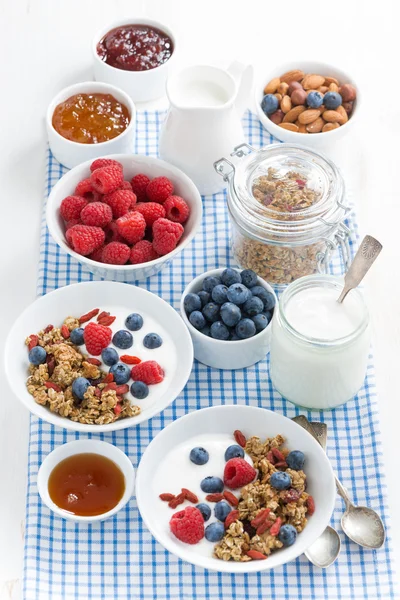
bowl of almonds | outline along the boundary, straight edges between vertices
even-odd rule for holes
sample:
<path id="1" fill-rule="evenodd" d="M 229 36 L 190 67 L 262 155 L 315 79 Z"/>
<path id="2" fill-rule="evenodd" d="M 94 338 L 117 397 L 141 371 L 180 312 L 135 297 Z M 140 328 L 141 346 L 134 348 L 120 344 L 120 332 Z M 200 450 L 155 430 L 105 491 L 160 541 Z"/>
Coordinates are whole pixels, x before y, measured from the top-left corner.
<path id="1" fill-rule="evenodd" d="M 359 105 L 359 93 L 352 79 L 344 72 L 327 64 L 315 62 L 303 62 L 279 67 L 261 80 L 256 90 L 256 103 L 257 113 L 262 124 L 273 136 L 282 141 L 299 143 L 316 148 L 326 147 L 346 134 L 355 120 Z"/>

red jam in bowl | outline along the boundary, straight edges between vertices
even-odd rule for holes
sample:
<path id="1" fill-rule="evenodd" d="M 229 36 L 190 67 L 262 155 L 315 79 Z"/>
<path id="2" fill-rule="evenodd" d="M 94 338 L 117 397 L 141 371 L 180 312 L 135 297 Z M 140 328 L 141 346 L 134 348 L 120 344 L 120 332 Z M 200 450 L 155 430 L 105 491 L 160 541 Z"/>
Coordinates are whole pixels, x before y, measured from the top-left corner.
<path id="1" fill-rule="evenodd" d="M 173 52 L 173 43 L 170 37 L 162 31 L 154 27 L 140 24 L 130 24 L 118 27 L 108 32 L 100 41 L 97 46 L 97 53 L 101 60 L 111 66 L 120 69 L 130 71 L 143 71 L 152 69 L 162 65 L 169 60 Z"/>

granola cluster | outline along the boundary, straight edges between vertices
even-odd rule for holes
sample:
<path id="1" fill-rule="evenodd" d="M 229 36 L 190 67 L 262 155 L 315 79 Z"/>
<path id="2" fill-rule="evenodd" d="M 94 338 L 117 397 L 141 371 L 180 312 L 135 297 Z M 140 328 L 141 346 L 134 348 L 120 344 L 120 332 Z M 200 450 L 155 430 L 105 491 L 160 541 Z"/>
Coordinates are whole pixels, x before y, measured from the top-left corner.
<path id="1" fill-rule="evenodd" d="M 122 418 L 137 416 L 140 412 L 140 407 L 132 405 L 128 398 L 118 396 L 116 390 L 108 389 L 108 384 L 104 381 L 107 375 L 100 367 L 88 361 L 88 357 L 62 335 L 61 328 L 54 327 L 41 330 L 37 335 L 37 344 L 46 349 L 47 357 L 46 363 L 38 365 L 30 365 L 27 383 L 27 389 L 37 403 L 47 407 L 53 412 L 77 422 L 85 424 L 96 424 L 101 425 L 113 422 Z M 72 392 L 72 383 L 76 378 L 83 376 L 93 384 L 89 387 L 84 395 L 84 399 L 80 402 L 75 399 Z M 73 317 L 67 317 L 62 325 L 67 327 L 69 332 L 79 326 L 79 321 Z M 31 342 L 31 335 L 24 341 L 28 347 Z"/>

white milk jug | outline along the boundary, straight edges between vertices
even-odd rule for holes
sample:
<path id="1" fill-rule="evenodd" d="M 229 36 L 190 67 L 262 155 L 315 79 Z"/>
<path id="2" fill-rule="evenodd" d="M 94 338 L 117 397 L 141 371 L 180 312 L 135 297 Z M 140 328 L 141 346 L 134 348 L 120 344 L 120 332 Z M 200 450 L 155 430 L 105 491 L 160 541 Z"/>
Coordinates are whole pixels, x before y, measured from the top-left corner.
<path id="1" fill-rule="evenodd" d="M 233 148 L 244 141 L 244 134 L 241 122 L 242 115 L 247 106 L 253 83 L 253 67 L 234 62 L 226 71 L 217 67 L 200 65 L 189 67 L 169 77 L 167 83 L 167 94 L 171 105 L 160 134 L 160 154 L 161 158 L 175 165 L 189 176 L 203 195 L 213 194 L 223 189 L 227 185 L 215 171 L 213 163 L 222 156 L 229 155 Z"/>

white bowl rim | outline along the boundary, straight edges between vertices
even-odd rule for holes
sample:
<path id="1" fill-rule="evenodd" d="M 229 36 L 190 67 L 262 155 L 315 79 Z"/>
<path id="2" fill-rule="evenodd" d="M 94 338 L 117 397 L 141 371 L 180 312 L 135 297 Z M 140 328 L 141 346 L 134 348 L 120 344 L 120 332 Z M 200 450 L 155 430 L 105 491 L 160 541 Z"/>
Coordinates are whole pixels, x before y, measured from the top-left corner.
<path id="1" fill-rule="evenodd" d="M 68 254 L 74 257 L 78 262 L 90 265 L 107 270 L 131 272 L 139 268 L 150 267 L 162 264 L 167 260 L 170 260 L 183 250 L 192 240 L 195 236 L 202 219 L 203 208 L 200 194 L 197 188 L 191 179 L 182 171 L 173 165 L 159 158 L 140 154 L 111 154 L 100 157 L 119 161 L 128 158 L 144 163 L 149 162 L 155 164 L 160 164 L 166 166 L 176 178 L 185 180 L 188 186 L 193 188 L 193 195 L 198 206 L 199 210 L 199 215 L 191 230 L 185 240 L 181 241 L 173 251 L 154 260 L 139 264 L 113 265 L 98 262 L 76 253 L 56 232 L 53 226 L 52 219 L 54 208 L 52 204 L 52 199 L 65 182 L 70 178 L 73 177 L 78 169 L 84 170 L 89 168 L 92 162 L 98 159 L 91 159 L 79 164 L 71 169 L 61 177 L 53 187 L 47 199 L 46 212 L 46 220 L 49 231 L 51 235 L 58 245 Z"/>
<path id="2" fill-rule="evenodd" d="M 142 501 L 141 486 L 143 458 L 155 441 L 159 443 L 166 435 L 170 435 L 170 429 L 176 427 L 179 422 L 195 418 L 196 413 L 208 411 L 220 412 L 228 408 L 241 412 L 246 411 L 255 413 L 255 421 L 260 412 L 272 414 L 286 421 L 290 422 L 289 427 L 295 426 L 301 427 L 279 412 L 256 406 L 236 404 L 227 404 L 223 405 L 216 405 L 189 412 L 169 424 L 156 435 L 146 448 L 140 460 L 136 473 L 135 492 L 138 509 L 145 524 L 153 536 L 164 548 L 184 561 L 212 571 L 233 573 L 237 574 L 246 573 L 251 573 L 279 567 L 299 557 L 307 549 L 295 550 L 300 546 L 298 542 L 286 549 L 288 557 L 284 563 L 271 567 L 268 560 L 242 563 L 236 563 L 229 561 L 218 561 L 215 569 L 208 564 L 212 558 L 196 555 L 194 560 L 189 560 L 183 549 L 179 552 L 170 549 L 168 538 L 161 541 L 155 533 L 153 528 L 142 514 L 140 508 Z M 322 534 L 328 524 L 333 513 L 336 497 L 336 489 L 333 469 L 327 456 L 318 442 L 310 436 L 310 442 L 315 448 L 315 452 L 319 453 L 331 476 L 332 487 L 330 501 L 326 506 L 329 517 L 326 523 L 322 521 L 314 541 Z M 304 434 L 308 433 L 304 430 Z"/>
<path id="3" fill-rule="evenodd" d="M 117 86 L 105 82 L 97 81 L 87 81 L 76 83 L 62 89 L 53 97 L 48 106 L 46 113 L 46 122 L 47 126 L 59 140 L 72 148 L 77 147 L 100 147 L 107 151 L 108 146 L 112 144 L 115 140 L 119 140 L 128 135 L 136 126 L 136 107 L 133 101 L 127 93 Z M 130 121 L 126 129 L 116 137 L 96 144 L 83 144 L 63 137 L 54 127 L 52 123 L 52 116 L 57 105 L 62 102 L 61 98 L 64 97 L 67 99 L 73 95 L 79 93 L 88 93 L 88 86 L 101 88 L 104 93 L 108 92 L 115 97 L 115 93 L 124 97 L 124 102 L 129 110 L 130 114 Z"/>
<path id="4" fill-rule="evenodd" d="M 180 312 L 183 320 L 191 333 L 204 335 L 192 325 L 187 317 L 186 312 L 184 309 L 184 298 L 189 293 L 188 289 L 203 281 L 206 277 L 222 273 L 227 267 L 222 267 L 209 270 L 196 277 L 187 285 L 182 293 L 180 303 Z M 272 322 L 272 317 L 270 322 L 265 329 L 250 338 L 235 340 L 220 340 L 203 336 L 211 343 L 215 343 L 221 345 L 221 346 L 227 343 L 239 345 L 240 344 L 247 343 L 251 340 L 258 339 L 264 334 L 264 335 L 270 330 Z M 272 293 L 275 299 L 275 306 L 278 306 L 278 299 L 274 290 L 273 287 L 259 276 L 258 277 L 259 284 L 266 288 L 270 292 Z M 240 271 L 246 270 L 233 267 L 229 267 Z"/>
<path id="5" fill-rule="evenodd" d="M 70 441 L 59 445 L 46 455 L 39 468 L 37 478 L 37 488 L 42 501 L 49 509 L 62 518 L 79 522 L 89 523 L 96 521 L 101 521 L 110 518 L 122 509 L 129 501 L 133 497 L 135 482 L 135 470 L 133 465 L 127 454 L 118 447 L 111 443 L 100 440 L 87 438 Z M 125 489 L 123 495 L 118 503 L 113 508 L 106 512 L 98 515 L 88 516 L 70 514 L 56 505 L 49 496 L 49 500 L 43 496 L 43 487 L 48 486 L 48 482 L 50 475 L 54 469 L 62 460 L 81 453 L 91 453 L 103 456 L 115 463 L 122 472 L 121 463 L 126 464 L 126 470 L 129 475 L 129 481 L 123 472 L 125 480 Z M 49 472 L 47 476 L 43 474 L 44 469 L 43 466 L 53 458 L 57 458 L 59 454 L 63 454 L 66 447 L 76 451 L 71 452 L 69 455 L 59 459 L 56 464 Z M 107 456 L 105 452 L 102 452 L 99 446 L 103 448 L 111 446 L 118 457 L 118 462 Z M 98 449 L 88 450 L 87 448 L 80 450 L 83 446 L 93 445 Z"/>
<path id="6" fill-rule="evenodd" d="M 319 68 L 323 69 L 332 68 L 341 73 L 356 87 L 357 91 L 356 103 L 350 119 L 341 127 L 346 126 L 349 122 L 354 123 L 355 118 L 357 118 L 360 106 L 360 92 L 358 87 L 351 76 L 347 75 L 347 72 L 340 68 L 320 61 L 306 60 L 296 59 L 296 65 L 291 62 L 285 62 L 279 69 L 280 71 L 282 67 L 282 73 L 298 68 L 302 68 L 302 65 L 315 65 Z M 268 120 L 272 125 L 272 129 L 277 128 L 278 131 L 278 126 L 269 119 L 263 112 L 260 105 L 260 100 L 263 96 L 263 90 L 265 86 L 272 77 L 266 78 L 263 77 L 258 79 L 258 85 L 255 86 L 255 101 L 257 112 L 262 124 L 261 116 Z M 336 136 L 341 128 L 337 128 L 326 132 L 321 132 L 317 135 L 323 134 L 324 138 Z M 290 131 L 289 133 L 301 136 L 305 135 L 298 132 Z M 278 70 L 278 68 L 271 70 L 274 72 Z"/>
<path id="7" fill-rule="evenodd" d="M 126 73 L 133 73 L 133 76 L 137 75 L 141 76 L 144 74 L 153 72 L 163 68 L 173 59 L 177 46 L 176 38 L 170 28 L 162 22 L 151 18 L 135 16 L 137 17 L 121 17 L 123 18 L 113 20 L 108 26 L 103 27 L 97 31 L 92 40 L 92 53 L 96 61 L 100 63 L 109 70 Z M 120 26 L 129 25 L 146 25 L 153 26 L 169 36 L 173 43 L 173 51 L 169 59 L 164 63 L 146 71 L 130 71 L 116 68 L 101 60 L 97 52 L 97 45 L 106 34 L 112 30 Z"/>

